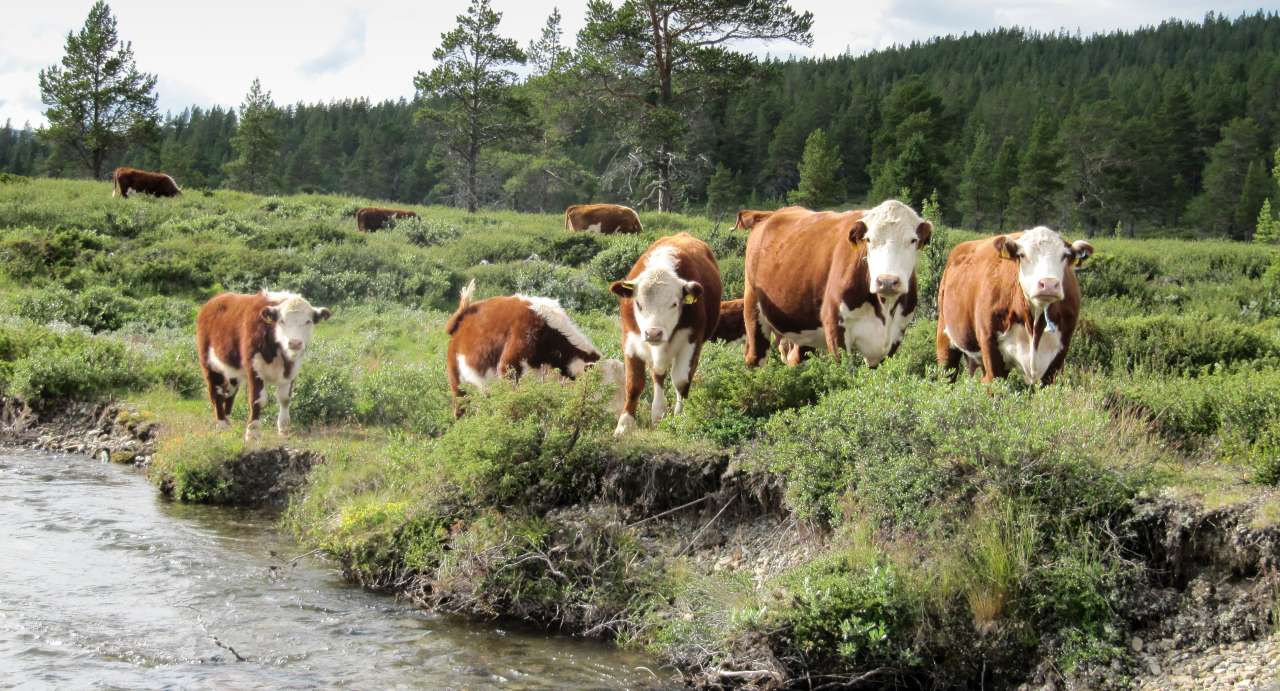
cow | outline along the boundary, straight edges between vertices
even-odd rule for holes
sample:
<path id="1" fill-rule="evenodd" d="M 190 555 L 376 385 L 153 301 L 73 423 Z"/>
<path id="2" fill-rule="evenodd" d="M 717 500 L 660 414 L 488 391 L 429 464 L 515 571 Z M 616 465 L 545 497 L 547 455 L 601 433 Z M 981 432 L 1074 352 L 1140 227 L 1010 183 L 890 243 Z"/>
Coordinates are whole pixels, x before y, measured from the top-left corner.
<path id="1" fill-rule="evenodd" d="M 622 233 L 640 233 L 643 229 L 637 213 L 629 207 L 611 204 L 587 204 L 568 206 L 565 211 L 565 230 L 598 232 L 603 234 Z"/>
<path id="2" fill-rule="evenodd" d="M 683 232 L 656 240 L 641 256 L 625 278 L 612 283 L 609 289 L 619 297 L 623 332 L 622 345 L 625 367 L 625 402 L 614 435 L 624 435 L 635 428 L 635 412 L 639 398 L 645 387 L 646 366 L 651 367 L 654 389 L 650 420 L 655 425 L 667 412 L 664 384 L 669 374 L 676 390 L 675 414 L 680 414 L 699 361 L 702 345 L 716 333 L 721 310 L 722 284 L 719 268 L 713 253 L 706 243 Z"/>
<path id="3" fill-rule="evenodd" d="M 961 243 L 951 251 L 942 276 L 938 295 L 937 362 L 947 368 L 954 380 L 961 358 L 965 359 L 970 373 L 983 366 L 983 383 L 1004 377 L 1012 370 L 1019 372 L 1028 385 L 1051 384 L 1061 369 L 1080 313 L 1081 294 L 1074 270 L 1095 251 L 1087 241 L 1066 242 L 1057 232 L 1042 226 L 1031 230 Z"/>
<path id="4" fill-rule="evenodd" d="M 708 340 L 729 343 L 734 343 L 744 339 L 746 333 L 743 318 L 743 299 L 738 299 L 722 301 L 719 318 L 715 332 Z M 798 364 L 803 356 L 812 350 L 807 348 L 802 349 L 781 338 L 777 338 L 777 346 L 781 359 L 791 365 Z"/>
<path id="5" fill-rule="evenodd" d="M 783 208 L 752 229 L 748 239 L 745 265 L 744 326 L 747 336 L 745 359 L 749 367 L 761 364 L 768 351 L 766 332 L 776 334 L 791 344 L 787 354 L 789 364 L 797 364 L 806 349 L 825 349 L 838 359 L 842 349 L 861 353 L 870 368 L 895 353 L 917 304 L 916 262 L 918 250 L 928 243 L 933 227 L 906 204 L 890 199 L 871 209 L 842 212 L 816 212 L 800 207 Z"/>
<path id="6" fill-rule="evenodd" d="M 378 207 L 367 207 L 359 209 L 356 213 L 357 229 L 362 232 L 370 232 L 394 226 L 396 220 L 403 218 L 418 218 L 417 214 L 413 211 Z"/>
<path id="7" fill-rule="evenodd" d="M 762 222 L 774 213 L 773 211 L 749 210 L 738 210 L 734 230 L 750 230 L 756 225 Z"/>
<path id="8" fill-rule="evenodd" d="M 522 295 L 495 297 L 476 302 L 474 298 L 476 284 L 474 279 L 461 292 L 459 306 L 446 323 L 445 330 L 450 337 L 446 357 L 446 371 L 451 391 L 455 418 L 462 416 L 463 383 L 482 390 L 500 377 L 509 376 L 518 381 L 523 374 L 550 370 L 570 379 L 576 379 L 590 366 L 600 366 L 606 383 L 618 383 L 623 365 L 617 360 L 600 361 L 603 354 L 576 325 L 555 299 Z"/>
<path id="9" fill-rule="evenodd" d="M 255 294 L 222 293 L 209 300 L 199 311 L 196 324 L 196 342 L 198 359 L 204 374 L 217 425 L 224 428 L 229 426 L 228 418 L 241 382 L 246 383 L 249 402 L 249 417 L 244 439 L 251 442 L 258 437 L 259 417 L 266 398 L 266 384 L 275 385 L 278 405 L 277 431 L 285 436 L 290 421 L 289 406 L 292 389 L 305 351 L 311 339 L 315 324 L 330 317 L 330 309 L 316 308 L 301 296 L 287 292 L 269 292 L 265 290 Z"/>
<path id="10" fill-rule="evenodd" d="M 128 198 L 130 190 L 159 197 L 176 197 L 182 194 L 181 190 L 171 176 L 167 174 L 142 170 L 129 167 L 118 167 L 113 172 L 113 188 L 112 197 L 118 196 Z"/>

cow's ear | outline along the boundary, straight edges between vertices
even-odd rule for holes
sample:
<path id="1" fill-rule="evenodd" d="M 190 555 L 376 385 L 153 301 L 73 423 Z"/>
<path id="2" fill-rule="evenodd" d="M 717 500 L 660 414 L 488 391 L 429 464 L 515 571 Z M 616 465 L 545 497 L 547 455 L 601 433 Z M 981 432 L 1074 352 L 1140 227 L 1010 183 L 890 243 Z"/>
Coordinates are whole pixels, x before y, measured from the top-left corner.
<path id="1" fill-rule="evenodd" d="M 1073 264 L 1078 267 L 1095 252 L 1091 244 L 1084 240 L 1077 240 L 1070 246 L 1073 254 Z"/>
<path id="2" fill-rule="evenodd" d="M 921 248 L 927 245 L 930 240 L 932 232 L 932 224 L 927 221 L 922 221 L 917 228 L 917 248 Z"/>
<path id="3" fill-rule="evenodd" d="M 327 319 L 331 316 L 331 311 L 327 308 L 320 308 L 315 310 L 314 311 L 314 321 L 318 322 L 323 321 Z"/>
<path id="4" fill-rule="evenodd" d="M 1018 257 L 1018 248 L 1016 243 L 1013 239 L 1006 235 L 999 235 L 992 240 L 993 244 L 1001 258 L 1015 261 Z"/>
<path id="5" fill-rule="evenodd" d="M 857 244 L 864 240 L 868 231 L 866 224 L 863 221 L 859 220 L 855 221 L 849 232 L 849 241 L 853 244 Z"/>
<path id="6" fill-rule="evenodd" d="M 635 283 L 631 281 L 620 280 L 612 282 L 609 289 L 616 295 L 623 298 L 629 298 L 633 297 L 635 289 Z"/>
<path id="7" fill-rule="evenodd" d="M 279 318 L 279 314 L 277 308 L 270 306 L 263 308 L 260 314 L 262 321 L 268 324 L 275 324 Z"/>
<path id="8" fill-rule="evenodd" d="M 685 283 L 683 302 L 690 305 L 698 302 L 703 292 L 703 287 L 699 282 L 693 281 Z"/>

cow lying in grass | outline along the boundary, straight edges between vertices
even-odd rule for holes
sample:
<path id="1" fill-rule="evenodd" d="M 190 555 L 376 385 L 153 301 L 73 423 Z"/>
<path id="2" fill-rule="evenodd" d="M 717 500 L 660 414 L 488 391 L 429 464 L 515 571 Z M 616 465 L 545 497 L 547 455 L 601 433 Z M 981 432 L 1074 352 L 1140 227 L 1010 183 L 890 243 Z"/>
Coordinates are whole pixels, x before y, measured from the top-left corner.
<path id="1" fill-rule="evenodd" d="M 1018 371 L 1028 384 L 1052 383 L 1063 364 L 1080 313 L 1081 295 L 1074 269 L 1093 253 L 1093 247 L 1083 239 L 1068 244 L 1058 233 L 1043 226 L 1028 231 L 961 243 L 950 252 L 938 292 L 937 361 L 955 374 L 963 357 L 971 374 L 981 364 L 985 382 L 1004 377 L 1011 371 Z"/>
<path id="2" fill-rule="evenodd" d="M 526 374 L 550 370 L 570 379 L 575 379 L 598 362 L 606 382 L 618 382 L 621 374 L 621 364 L 617 359 L 600 362 L 602 354 L 570 318 L 556 300 L 522 295 L 496 297 L 473 302 L 477 284 L 473 281 L 462 291 L 458 308 L 448 320 L 445 330 L 451 336 L 447 351 L 446 368 L 452 396 L 455 417 L 460 416 L 464 384 L 483 390 L 490 383 L 505 375 L 517 379 Z"/>
<path id="3" fill-rule="evenodd" d="M 329 309 L 312 307 L 302 296 L 286 292 L 264 292 L 249 295 L 224 293 L 209 300 L 199 311 L 196 328 L 197 352 L 217 424 L 222 427 L 229 426 L 228 418 L 241 382 L 246 383 L 249 402 L 249 418 L 244 439 L 251 441 L 257 437 L 262 405 L 266 402 L 266 384 L 274 384 L 279 408 L 277 428 L 281 435 L 285 434 L 290 421 L 289 402 L 303 354 L 312 336 L 314 324 L 331 316 Z"/>

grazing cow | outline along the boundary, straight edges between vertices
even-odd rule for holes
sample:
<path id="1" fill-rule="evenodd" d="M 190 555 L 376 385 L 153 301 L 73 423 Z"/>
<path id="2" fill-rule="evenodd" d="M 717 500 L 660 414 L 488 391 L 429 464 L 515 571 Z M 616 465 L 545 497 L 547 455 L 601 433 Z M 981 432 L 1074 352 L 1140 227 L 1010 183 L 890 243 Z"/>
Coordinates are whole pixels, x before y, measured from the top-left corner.
<path id="1" fill-rule="evenodd" d="M 643 230 L 637 213 L 629 207 L 611 204 L 570 205 L 565 211 L 565 230 L 597 232 L 605 234 L 620 233 L 639 233 Z"/>
<path id="2" fill-rule="evenodd" d="M 290 420 L 289 405 L 292 387 L 315 324 L 331 316 L 328 308 L 315 308 L 301 296 L 286 292 L 264 291 L 254 294 L 223 293 L 209 300 L 198 313 L 196 329 L 197 355 L 207 383 L 209 396 L 218 426 L 225 426 L 241 381 L 246 382 L 250 413 L 244 437 L 249 442 L 257 437 L 261 407 L 266 401 L 265 384 L 274 384 L 279 408 L 277 428 L 281 435 L 285 434 Z"/>
<path id="3" fill-rule="evenodd" d="M 482 389 L 501 376 L 511 376 L 517 380 L 526 373 L 549 369 L 574 380 L 603 356 L 554 299 L 519 295 L 499 297 L 473 302 L 476 285 L 473 279 L 461 294 L 459 306 L 447 322 L 445 329 L 451 338 L 447 350 L 446 370 L 452 395 L 455 418 L 461 414 L 462 383 Z M 615 359 L 599 363 L 606 381 L 616 383 L 620 378 L 622 364 Z"/>
<path id="4" fill-rule="evenodd" d="M 393 226 L 397 219 L 406 218 L 418 218 L 417 214 L 412 211 L 387 208 L 371 207 L 360 208 L 356 213 L 357 229 L 362 232 L 370 232 Z"/>
<path id="5" fill-rule="evenodd" d="M 737 214 L 736 219 L 735 230 L 750 230 L 756 225 L 762 222 L 774 213 L 773 211 L 747 210 L 740 210 Z"/>
<path id="6" fill-rule="evenodd" d="M 744 306 L 744 324 L 747 335 L 746 363 L 755 367 L 765 358 L 768 346 L 766 332 L 778 335 L 794 346 L 787 352 L 789 364 L 797 363 L 805 348 L 829 350 L 838 358 L 841 350 L 858 351 L 872 368 L 896 351 L 917 304 L 915 266 L 918 250 L 927 244 L 933 227 L 906 205 L 891 199 L 872 209 L 842 212 L 816 212 L 793 206 L 778 211 L 751 230 L 746 250 Z"/>
<path id="7" fill-rule="evenodd" d="M 937 361 L 951 370 L 953 378 L 963 356 L 971 374 L 981 363 L 984 383 L 1006 376 L 1011 369 L 1020 372 L 1027 384 L 1051 384 L 1061 368 L 1079 316 L 1081 296 L 1074 269 L 1093 253 L 1093 247 L 1083 239 L 1069 244 L 1058 233 L 1044 226 L 1027 231 L 961 243 L 950 252 L 938 293 Z"/>
<path id="8" fill-rule="evenodd" d="M 651 367 L 654 387 L 651 421 L 655 424 L 665 415 L 667 407 L 664 386 L 667 376 L 671 375 L 676 391 L 675 413 L 680 414 L 698 363 L 703 343 L 715 334 L 721 311 L 722 282 L 717 262 L 708 244 L 686 233 L 681 233 L 655 241 L 637 261 L 625 279 L 613 282 L 610 289 L 619 297 L 623 334 L 622 347 L 625 358 L 625 403 L 615 431 L 616 435 L 626 434 L 636 426 L 634 415 L 639 397 L 645 387 L 645 366 Z"/>
<path id="9" fill-rule="evenodd" d="M 719 316 L 715 330 L 707 340 L 732 343 L 743 338 L 745 334 L 742 313 L 743 299 L 723 300 L 720 306 Z"/>
<path id="10" fill-rule="evenodd" d="M 134 191 L 160 197 L 173 197 L 181 195 L 181 191 L 172 177 L 167 174 L 147 171 L 128 167 L 118 167 L 113 172 L 113 197 L 118 195 L 127 199 L 130 191 Z"/>

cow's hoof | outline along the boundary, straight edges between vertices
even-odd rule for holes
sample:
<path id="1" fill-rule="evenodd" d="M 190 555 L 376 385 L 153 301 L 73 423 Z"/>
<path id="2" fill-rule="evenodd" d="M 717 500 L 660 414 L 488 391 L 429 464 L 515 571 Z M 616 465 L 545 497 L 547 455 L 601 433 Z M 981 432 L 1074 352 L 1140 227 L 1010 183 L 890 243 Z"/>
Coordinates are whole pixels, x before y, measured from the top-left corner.
<path id="1" fill-rule="evenodd" d="M 635 430 L 636 424 L 634 417 L 629 414 L 624 414 L 620 417 L 614 432 L 614 436 L 623 436 Z"/>
<path id="2" fill-rule="evenodd" d="M 225 430 L 230 428 L 230 423 L 225 420 L 218 420 L 215 425 L 218 430 Z"/>

